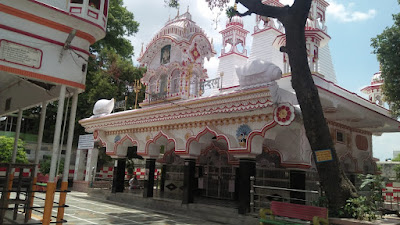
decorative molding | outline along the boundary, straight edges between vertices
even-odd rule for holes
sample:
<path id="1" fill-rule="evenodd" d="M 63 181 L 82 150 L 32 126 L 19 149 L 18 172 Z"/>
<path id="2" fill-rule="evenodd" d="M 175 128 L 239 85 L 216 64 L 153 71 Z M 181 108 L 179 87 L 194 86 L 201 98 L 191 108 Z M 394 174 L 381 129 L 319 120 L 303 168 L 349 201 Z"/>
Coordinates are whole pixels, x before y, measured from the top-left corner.
<path id="1" fill-rule="evenodd" d="M 168 121 L 180 119 L 211 115 L 221 113 L 243 112 L 261 109 L 273 106 L 270 94 L 268 88 L 259 88 L 261 89 L 246 91 L 242 91 L 234 94 L 218 96 L 208 97 L 191 101 L 175 102 L 169 105 L 160 105 L 149 108 L 145 108 L 138 110 L 130 111 L 126 111 L 122 113 L 111 114 L 105 117 L 94 118 L 81 120 L 80 122 L 87 130 L 91 130 L 141 124 L 146 124 L 163 121 Z"/>
<path id="2" fill-rule="evenodd" d="M 263 114 L 248 116 L 243 116 L 227 118 L 201 121 L 195 121 L 184 123 L 178 123 L 165 125 L 161 125 L 146 127 L 139 127 L 133 128 L 108 131 L 105 132 L 106 135 L 113 135 L 133 133 L 152 132 L 162 130 L 172 130 L 185 129 L 198 128 L 212 125 L 215 126 L 225 125 L 240 124 L 250 122 L 272 121 L 272 113 L 269 114 Z"/>
<path id="3" fill-rule="evenodd" d="M 346 125 L 341 124 L 333 121 L 327 120 L 326 120 L 328 124 L 329 125 L 334 126 L 334 127 L 343 129 L 348 131 L 355 132 L 362 134 L 368 135 L 372 135 L 372 133 L 370 132 L 355 128 L 350 127 Z"/>

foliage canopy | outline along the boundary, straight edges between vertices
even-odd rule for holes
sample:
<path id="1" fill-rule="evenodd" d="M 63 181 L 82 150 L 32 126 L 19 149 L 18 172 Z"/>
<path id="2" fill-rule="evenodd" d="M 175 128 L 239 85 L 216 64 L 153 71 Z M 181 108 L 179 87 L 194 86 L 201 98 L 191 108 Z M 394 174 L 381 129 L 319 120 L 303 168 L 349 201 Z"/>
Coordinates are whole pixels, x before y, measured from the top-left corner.
<path id="1" fill-rule="evenodd" d="M 374 49 L 373 53 L 377 54 L 378 61 L 380 62 L 381 68 L 382 78 L 384 79 L 383 92 L 385 98 L 384 100 L 389 103 L 391 111 L 393 115 L 399 117 L 400 115 L 400 72 L 399 74 L 400 68 L 400 13 L 393 15 L 394 24 L 390 27 L 388 27 L 380 34 L 376 37 L 372 39 L 372 43 L 371 45 Z"/>
<path id="2" fill-rule="evenodd" d="M 12 137 L 0 136 L 0 162 L 5 163 L 10 163 L 12 158 L 12 155 L 14 147 L 14 138 Z M 18 148 L 17 152 L 16 163 L 28 163 L 28 161 L 24 146 L 24 142 L 20 139 L 18 141 L 17 149 Z"/>

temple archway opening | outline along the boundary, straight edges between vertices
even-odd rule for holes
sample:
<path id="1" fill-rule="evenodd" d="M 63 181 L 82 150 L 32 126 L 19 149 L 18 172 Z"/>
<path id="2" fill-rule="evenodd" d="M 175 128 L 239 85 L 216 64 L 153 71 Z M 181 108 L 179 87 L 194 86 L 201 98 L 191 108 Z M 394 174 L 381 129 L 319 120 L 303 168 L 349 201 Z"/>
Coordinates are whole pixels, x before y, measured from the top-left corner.
<path id="1" fill-rule="evenodd" d="M 231 200 L 237 200 L 238 182 L 237 176 L 238 160 L 236 159 L 228 152 L 226 144 L 217 142 L 216 142 L 202 150 L 200 155 L 197 160 L 198 164 L 196 168 L 196 173 L 198 176 L 198 195 L 204 197 L 209 198 Z"/>

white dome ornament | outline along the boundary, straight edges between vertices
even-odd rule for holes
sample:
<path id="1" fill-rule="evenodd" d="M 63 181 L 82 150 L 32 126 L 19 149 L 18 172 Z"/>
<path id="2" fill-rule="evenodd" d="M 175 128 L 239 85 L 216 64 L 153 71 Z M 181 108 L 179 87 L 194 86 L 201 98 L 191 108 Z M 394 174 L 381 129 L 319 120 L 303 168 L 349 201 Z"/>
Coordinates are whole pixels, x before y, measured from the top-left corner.
<path id="1" fill-rule="evenodd" d="M 274 114 L 273 112 L 275 122 L 282 126 L 287 126 L 291 124 L 295 117 L 295 110 L 293 106 L 289 103 L 280 103 L 274 110 Z"/>
<path id="2" fill-rule="evenodd" d="M 260 59 L 256 59 L 240 67 L 236 67 L 236 74 L 238 75 L 240 87 L 243 88 L 253 88 L 259 86 L 264 86 L 272 83 L 277 80 L 279 80 L 282 76 L 282 72 L 280 68 L 274 64 L 270 62 L 261 60 Z"/>
<path id="3" fill-rule="evenodd" d="M 96 102 L 93 109 L 93 116 L 90 117 L 98 117 L 110 114 L 112 111 L 113 110 L 115 101 L 113 97 L 111 100 L 105 99 L 101 99 Z"/>

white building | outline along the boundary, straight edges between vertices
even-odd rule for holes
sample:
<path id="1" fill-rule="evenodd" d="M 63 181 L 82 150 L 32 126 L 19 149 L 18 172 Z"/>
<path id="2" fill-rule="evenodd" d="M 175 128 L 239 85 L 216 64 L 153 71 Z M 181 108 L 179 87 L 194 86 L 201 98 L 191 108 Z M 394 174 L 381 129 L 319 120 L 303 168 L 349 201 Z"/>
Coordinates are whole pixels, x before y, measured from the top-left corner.
<path id="1" fill-rule="evenodd" d="M 52 161 L 47 188 L 47 196 L 43 219 L 43 224 L 49 224 L 51 215 L 55 186 L 56 163 L 60 140 L 61 126 L 65 97 L 72 97 L 70 121 L 75 121 L 75 116 L 78 94 L 85 90 L 87 63 L 89 56 L 89 46 L 99 40 L 105 38 L 108 12 L 108 0 L 1 0 L 0 6 L 0 116 L 18 112 L 15 139 L 19 139 L 23 110 L 42 104 L 41 121 L 39 127 L 38 142 L 35 156 L 41 156 L 37 153 L 41 147 L 42 136 L 45 123 L 45 115 L 47 103 L 55 100 L 59 101 L 52 148 Z M 65 163 L 69 165 L 72 145 L 72 135 L 67 140 Z M 65 167 L 63 175 L 62 189 L 66 191 L 69 168 Z M 12 160 L 15 164 L 17 146 L 15 143 Z M 69 134 L 73 134 L 74 123 L 70 123 Z M 60 204 L 65 203 L 65 195 L 60 195 Z M 62 220 L 63 213 L 59 213 L 57 221 Z M 35 157 L 35 163 L 38 163 L 39 157 Z M 7 182 L 13 182 L 12 176 Z"/>
<path id="2" fill-rule="evenodd" d="M 184 204 L 193 202 L 195 188 L 204 197 L 239 200 L 239 213 L 245 213 L 249 202 L 250 176 L 256 175 L 256 184 L 286 188 L 314 190 L 318 188 L 312 151 L 307 139 L 295 93 L 291 86 L 291 74 L 287 56 L 278 50 L 286 41 L 283 26 L 273 18 L 258 17 L 252 35 L 253 41 L 250 57 L 244 47 L 249 31 L 243 29 L 243 20 L 234 16 L 221 32 L 223 43 L 218 70 L 220 77 L 208 82 L 203 60 L 214 54 L 213 46 L 204 33 L 193 21 L 190 13 L 186 12 L 168 21 L 142 51 L 138 60 L 148 69 L 142 80 L 146 86 L 146 98 L 140 109 L 114 113 L 100 117 L 84 119 L 80 122 L 87 132 L 93 132 L 94 138 L 106 147 L 107 154 L 122 162 L 129 151 L 136 149 L 137 153 L 145 158 L 149 176 L 145 197 L 152 197 L 152 176 L 156 162 L 162 164 L 166 172 L 163 191 L 180 195 Z M 312 5 L 309 19 L 306 25 L 306 38 L 309 63 L 314 81 L 318 89 L 321 102 L 337 153 L 346 173 L 350 175 L 376 172 L 375 160 L 372 155 L 372 135 L 387 132 L 398 132 L 399 121 L 391 118 L 389 111 L 343 88 L 337 84 L 329 49 L 329 37 L 325 23 L 325 9 L 329 4 L 323 0 L 315 0 Z M 291 192 L 272 191 L 268 194 L 310 199 L 310 195 L 299 196 Z M 210 96 L 202 96 L 206 86 L 215 88 Z M 278 0 L 271 0 L 264 3 L 282 6 Z"/>

